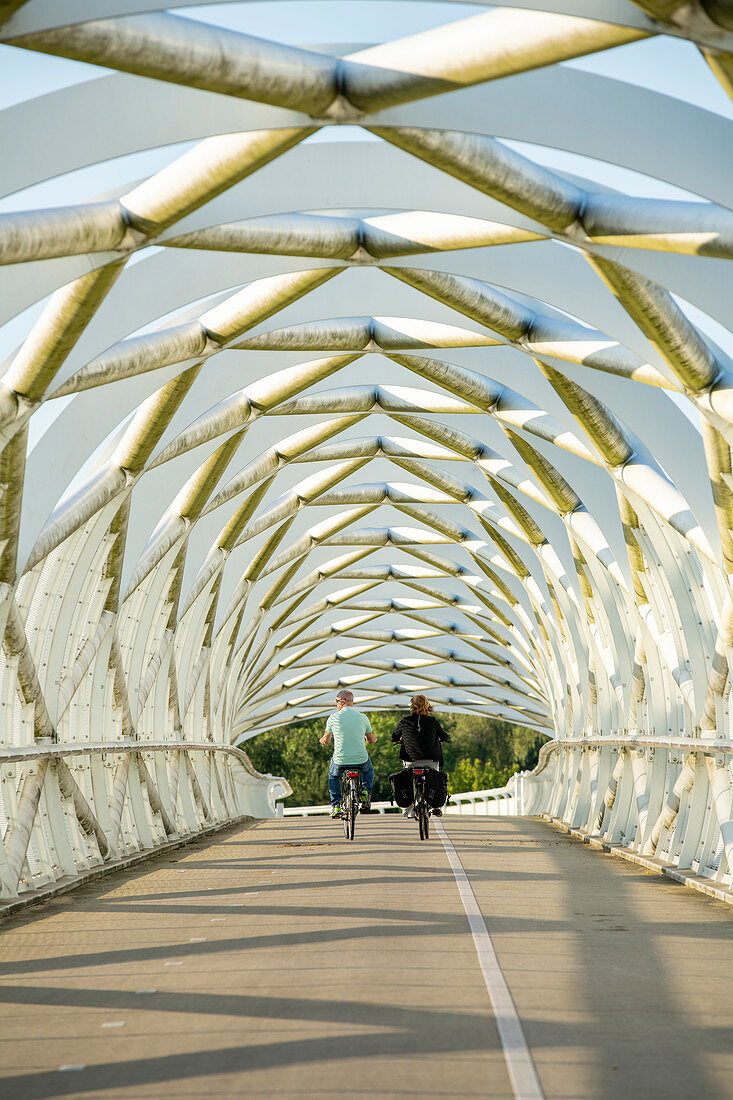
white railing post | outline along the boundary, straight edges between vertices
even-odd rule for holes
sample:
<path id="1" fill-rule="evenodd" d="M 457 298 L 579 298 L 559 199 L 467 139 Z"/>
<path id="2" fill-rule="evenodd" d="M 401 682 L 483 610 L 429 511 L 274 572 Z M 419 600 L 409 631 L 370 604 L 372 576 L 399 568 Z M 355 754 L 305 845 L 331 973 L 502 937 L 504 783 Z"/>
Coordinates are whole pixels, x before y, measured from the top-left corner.
<path id="1" fill-rule="evenodd" d="M 4 769 L 0 792 L 1 814 L 12 823 L 0 845 L 0 886 L 2 898 L 14 898 L 40 888 L 51 888 L 58 879 L 82 879 L 91 868 L 144 851 L 153 852 L 173 840 L 183 839 L 248 815 L 262 817 L 281 813 L 275 801 L 292 793 L 286 780 L 258 774 L 240 749 L 211 743 L 134 741 L 55 743 L 48 740 L 15 750 L 0 751 L 0 769 Z M 213 814 L 211 797 L 220 780 L 214 759 L 219 755 L 245 779 L 236 813 L 227 812 L 223 796 L 220 800 L 224 813 Z M 183 757 L 176 786 L 162 797 L 158 786 L 161 767 L 171 750 L 174 757 Z M 93 781 L 84 792 L 79 784 L 94 761 Z M 217 781 L 207 783 L 208 800 L 201 784 L 207 773 Z M 168 806 L 184 828 L 178 833 Z M 148 770 L 144 756 L 157 765 Z"/>

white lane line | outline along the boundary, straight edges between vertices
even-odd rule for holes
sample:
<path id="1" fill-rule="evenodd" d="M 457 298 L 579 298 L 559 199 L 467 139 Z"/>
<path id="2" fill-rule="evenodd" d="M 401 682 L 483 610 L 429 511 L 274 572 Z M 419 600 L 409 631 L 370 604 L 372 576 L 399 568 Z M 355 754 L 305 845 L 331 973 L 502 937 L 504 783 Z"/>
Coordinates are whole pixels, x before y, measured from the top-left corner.
<path id="1" fill-rule="evenodd" d="M 433 823 L 442 842 L 458 887 L 495 1017 L 507 1067 L 516 1100 L 546 1100 L 521 1026 L 513 999 L 499 962 L 490 936 L 466 873 L 452 843 L 445 832 L 442 822 L 433 819 Z"/>

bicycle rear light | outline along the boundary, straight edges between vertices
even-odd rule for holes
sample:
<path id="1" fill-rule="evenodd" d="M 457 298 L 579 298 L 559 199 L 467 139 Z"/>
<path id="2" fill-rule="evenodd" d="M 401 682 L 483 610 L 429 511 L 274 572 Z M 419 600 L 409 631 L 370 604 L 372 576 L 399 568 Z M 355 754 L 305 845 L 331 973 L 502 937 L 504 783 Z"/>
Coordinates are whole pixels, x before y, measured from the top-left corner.
<path id="1" fill-rule="evenodd" d="M 348 778 L 357 778 L 360 772 L 356 771 L 347 771 L 346 774 Z"/>

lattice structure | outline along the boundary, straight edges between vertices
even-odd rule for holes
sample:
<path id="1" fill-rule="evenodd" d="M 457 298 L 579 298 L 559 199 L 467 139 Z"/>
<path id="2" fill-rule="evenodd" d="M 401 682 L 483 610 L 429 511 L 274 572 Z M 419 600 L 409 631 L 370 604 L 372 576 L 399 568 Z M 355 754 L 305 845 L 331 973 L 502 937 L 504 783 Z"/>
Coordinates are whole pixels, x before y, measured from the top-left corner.
<path id="1" fill-rule="evenodd" d="M 72 5 L 6 0 L 0 6 L 0 42 L 103 69 L 0 112 L 4 194 L 20 193 L 17 212 L 0 213 L 4 333 L 23 334 L 0 379 L 0 596 L 3 812 L 8 819 L 0 872 L 6 895 L 244 812 L 271 806 L 275 788 L 230 747 L 271 726 L 329 711 L 336 688 L 351 686 L 363 707 L 398 707 L 411 692 L 425 691 L 440 708 L 502 717 L 561 738 L 552 793 L 596 822 L 603 797 L 623 776 L 603 737 L 708 740 L 718 823 L 731 819 L 727 685 L 733 633 L 732 347 L 729 260 L 733 254 L 733 122 L 708 109 L 562 63 L 661 35 L 682 39 L 730 92 L 733 86 L 733 6 L 726 0 L 497 5 L 419 33 L 380 45 L 308 49 L 278 43 L 160 10 L 149 0 L 79 0 Z M 114 190 L 67 205 L 34 210 L 23 190 L 53 179 L 83 188 L 83 168 L 117 158 Z M 646 840 L 680 770 L 666 754 L 663 772 L 634 770 L 639 842 Z M 138 153 L 169 148 L 162 167 L 140 179 Z M 553 167 L 553 148 L 574 154 L 573 169 Z M 362 129 L 348 140 L 322 140 L 342 125 Z M 708 799 L 706 765 L 697 789 Z"/>

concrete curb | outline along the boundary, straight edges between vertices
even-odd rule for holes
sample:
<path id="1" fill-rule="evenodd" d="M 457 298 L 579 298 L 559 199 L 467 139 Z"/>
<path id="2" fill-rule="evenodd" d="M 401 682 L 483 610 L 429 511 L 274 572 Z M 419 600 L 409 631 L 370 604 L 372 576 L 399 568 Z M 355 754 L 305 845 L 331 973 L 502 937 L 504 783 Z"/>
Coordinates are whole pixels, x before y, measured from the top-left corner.
<path id="1" fill-rule="evenodd" d="M 246 825 L 252 826 L 260 820 L 245 815 L 226 822 L 207 827 L 198 832 L 165 843 L 151 850 L 142 852 L 97 866 L 74 877 L 62 879 L 45 887 L 25 893 L 19 897 L 0 901 L 0 921 L 32 906 L 39 905 L 44 902 L 119 871 L 125 870 L 159 856 L 189 845 L 194 842 L 232 827 Z"/>
<path id="2" fill-rule="evenodd" d="M 658 859 L 641 855 L 598 837 L 591 837 L 581 830 L 569 826 L 564 822 L 547 813 L 537 815 L 572 837 L 592 847 L 620 857 L 649 871 L 668 878 L 726 904 L 733 905 L 733 893 L 691 872 L 685 872 L 669 866 Z"/>

